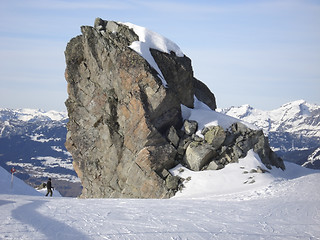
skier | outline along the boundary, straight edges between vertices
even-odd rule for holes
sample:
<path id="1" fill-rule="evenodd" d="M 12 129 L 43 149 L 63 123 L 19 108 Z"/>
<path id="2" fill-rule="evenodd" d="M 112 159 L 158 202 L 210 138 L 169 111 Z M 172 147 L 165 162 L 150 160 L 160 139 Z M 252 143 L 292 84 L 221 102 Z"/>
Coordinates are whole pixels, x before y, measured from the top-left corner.
<path id="1" fill-rule="evenodd" d="M 46 184 L 47 188 L 47 194 L 44 196 L 48 196 L 49 192 L 50 193 L 50 197 L 51 195 L 51 198 L 53 193 L 51 189 L 55 190 L 54 189 L 54 187 L 52 187 L 51 178 L 48 178 L 47 185 Z"/>

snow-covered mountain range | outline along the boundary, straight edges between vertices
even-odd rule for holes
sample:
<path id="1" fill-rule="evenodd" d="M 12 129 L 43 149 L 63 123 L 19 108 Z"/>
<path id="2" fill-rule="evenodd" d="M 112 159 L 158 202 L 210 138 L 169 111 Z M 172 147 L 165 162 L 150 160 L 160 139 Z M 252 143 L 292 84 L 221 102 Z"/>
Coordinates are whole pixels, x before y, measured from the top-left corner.
<path id="1" fill-rule="evenodd" d="M 8 170 L 13 166 L 18 169 L 17 176 L 32 186 L 38 185 L 46 180 L 50 176 L 56 179 L 56 186 L 63 196 L 77 196 L 80 192 L 80 182 L 72 166 L 72 157 L 67 151 L 64 146 L 67 131 L 66 126 L 68 119 L 66 112 L 46 111 L 31 109 L 0 109 L 0 166 Z M 320 106 L 301 100 L 285 104 L 279 108 L 271 111 L 264 111 L 252 108 L 248 105 L 216 110 L 223 113 L 250 123 L 262 129 L 269 138 L 270 144 L 275 151 L 286 161 L 294 162 L 309 168 L 320 169 Z"/>
<path id="2" fill-rule="evenodd" d="M 64 196 L 74 196 L 80 194 L 80 182 L 76 174 L 73 169 L 71 156 L 64 146 L 67 131 L 65 126 L 68 120 L 66 112 L 46 111 L 31 109 L 19 109 L 15 110 L 7 109 L 0 109 L 0 166 L 8 170 L 12 167 L 16 167 L 18 177 L 33 186 L 38 185 L 45 181 L 49 177 L 57 179 L 56 183 L 56 187 Z"/>
<path id="3" fill-rule="evenodd" d="M 316 151 L 320 146 L 320 106 L 315 104 L 310 104 L 303 100 L 299 100 L 282 105 L 282 106 L 277 109 L 269 111 L 265 111 L 252 108 L 250 105 L 244 105 L 237 107 L 232 107 L 224 109 L 219 109 L 218 111 L 253 124 L 259 128 L 263 129 L 264 133 L 269 137 L 270 144 L 280 157 L 287 161 L 294 162 L 312 168 L 318 168 Z"/>

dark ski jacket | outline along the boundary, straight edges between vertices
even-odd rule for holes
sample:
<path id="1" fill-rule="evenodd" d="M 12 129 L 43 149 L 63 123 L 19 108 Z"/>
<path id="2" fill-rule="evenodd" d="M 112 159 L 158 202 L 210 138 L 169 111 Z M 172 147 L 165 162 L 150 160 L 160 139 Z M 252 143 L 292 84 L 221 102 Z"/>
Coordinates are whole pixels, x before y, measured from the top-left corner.
<path id="1" fill-rule="evenodd" d="M 48 180 L 47 185 L 47 189 L 51 189 L 52 187 L 52 185 L 51 180 Z"/>

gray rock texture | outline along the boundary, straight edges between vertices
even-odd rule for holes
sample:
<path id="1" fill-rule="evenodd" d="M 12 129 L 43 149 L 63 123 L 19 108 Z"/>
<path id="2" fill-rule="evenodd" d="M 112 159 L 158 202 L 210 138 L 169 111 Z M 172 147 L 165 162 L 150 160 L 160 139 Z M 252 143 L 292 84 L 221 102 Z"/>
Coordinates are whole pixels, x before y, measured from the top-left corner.
<path id="1" fill-rule="evenodd" d="M 132 42 L 140 40 L 134 31 L 125 25 L 96 18 L 94 27 L 86 26 L 81 27 L 82 34 L 70 40 L 65 50 L 66 64 L 65 78 L 68 84 L 68 98 L 66 102 L 69 118 L 66 147 L 73 157 L 73 165 L 83 184 L 82 197 L 99 197 L 159 198 L 167 198 L 173 195 L 176 179 L 161 174 L 165 169 L 169 169 L 176 165 L 176 157 L 179 140 L 177 133 L 183 125 L 181 114 L 181 104 L 189 107 L 193 107 L 194 94 L 198 94 L 205 85 L 194 78 L 190 59 L 186 56 L 178 57 L 173 53 L 169 54 L 151 49 L 151 53 L 162 72 L 168 84 L 167 88 L 162 85 L 157 73 L 148 63 L 145 59 L 129 47 Z M 201 93 L 203 98 L 212 103 L 210 108 L 215 109 L 215 97 L 210 91 Z"/>
<path id="2" fill-rule="evenodd" d="M 252 149 L 258 154 L 262 162 L 267 168 L 271 169 L 273 166 L 284 170 L 285 166 L 281 158 L 278 157 L 270 148 L 267 137 L 266 138 L 261 130 L 252 130 L 240 122 L 236 122 L 230 126 L 230 128 L 226 130 L 219 126 L 210 126 L 205 128 L 201 131 L 205 138 L 199 141 L 199 138 L 188 138 L 188 146 L 183 154 L 184 154 L 184 163 L 191 169 L 196 171 L 205 169 L 212 170 L 217 170 L 222 168 L 226 165 L 230 163 L 238 162 L 238 159 L 246 156 L 248 151 Z"/>
<path id="3" fill-rule="evenodd" d="M 216 149 L 220 148 L 224 141 L 225 141 L 226 135 L 226 134 L 224 130 L 221 126 L 212 126 L 205 128 L 202 132 L 202 133 L 204 136 L 205 141 L 211 145 Z"/>
<path id="4" fill-rule="evenodd" d="M 191 135 L 195 134 L 198 128 L 198 123 L 196 121 L 192 121 L 186 120 L 184 122 L 183 128 L 184 126 L 184 130 L 186 134 L 191 136 Z"/>
<path id="5" fill-rule="evenodd" d="M 189 144 L 187 148 L 184 156 L 184 160 L 190 170 L 198 171 L 201 170 L 204 166 L 210 162 L 216 154 L 216 153 L 213 147 L 208 144 L 197 142 L 194 141 Z"/>

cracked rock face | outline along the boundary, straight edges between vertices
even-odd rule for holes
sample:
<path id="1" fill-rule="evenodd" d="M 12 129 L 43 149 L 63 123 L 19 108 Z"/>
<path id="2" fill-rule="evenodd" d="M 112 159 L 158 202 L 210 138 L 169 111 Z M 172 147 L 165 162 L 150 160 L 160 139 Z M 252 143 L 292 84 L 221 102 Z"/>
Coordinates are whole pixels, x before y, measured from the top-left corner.
<path id="1" fill-rule="evenodd" d="M 156 72 L 143 57 L 129 47 L 132 42 L 140 40 L 134 31 L 125 25 L 114 22 L 96 19 L 95 27 L 85 26 L 81 27 L 82 34 L 70 40 L 65 51 L 67 65 L 65 75 L 68 85 L 68 98 L 66 102 L 69 118 L 66 147 L 73 157 L 73 165 L 83 184 L 82 197 L 91 197 L 166 198 L 175 194 L 171 184 L 166 186 L 166 179 L 172 175 L 163 176 L 162 172 L 171 168 L 176 164 L 175 158 L 177 151 L 167 138 L 166 134 L 170 128 L 181 129 L 183 123 L 181 117 L 181 103 L 192 108 L 194 95 L 208 102 L 213 110 L 216 106 L 214 96 L 210 91 L 206 92 L 206 86 L 194 78 L 190 59 L 186 57 L 178 57 L 173 53 L 168 54 L 155 50 L 151 52 L 168 83 L 168 88 L 164 87 Z"/>

